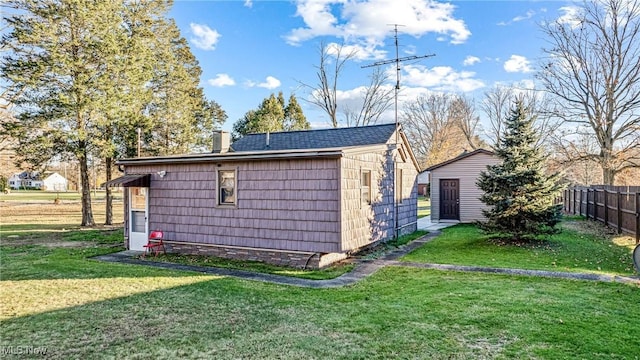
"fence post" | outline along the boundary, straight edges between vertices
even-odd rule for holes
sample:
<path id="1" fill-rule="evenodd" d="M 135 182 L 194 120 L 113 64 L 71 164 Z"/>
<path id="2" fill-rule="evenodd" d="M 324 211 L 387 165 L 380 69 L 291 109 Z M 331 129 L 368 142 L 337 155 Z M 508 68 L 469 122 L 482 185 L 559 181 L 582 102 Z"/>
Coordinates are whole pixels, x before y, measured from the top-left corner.
<path id="1" fill-rule="evenodd" d="M 640 192 L 639 190 L 636 194 L 635 199 L 635 205 L 636 210 L 635 219 L 635 234 L 636 244 L 640 243 Z"/>
<path id="2" fill-rule="evenodd" d="M 592 220 L 597 221 L 597 217 L 598 211 L 597 212 L 598 206 L 596 202 L 597 189 L 593 189 L 592 194 L 593 201 L 592 214 Z"/>
<path id="3" fill-rule="evenodd" d="M 617 231 L 619 235 L 622 231 L 622 220 L 621 201 L 621 193 L 618 189 L 617 194 Z"/>
<path id="4" fill-rule="evenodd" d="M 582 208 L 583 194 L 582 196 L 583 191 L 584 190 L 580 189 L 580 197 L 578 205 L 579 206 L 578 211 L 579 215 L 582 216 Z"/>
<path id="5" fill-rule="evenodd" d="M 608 217 L 609 219 L 608 212 L 608 201 L 607 196 L 608 198 L 608 193 L 606 189 L 603 190 L 604 200 L 604 222 L 605 226 L 608 226 Z M 595 201 L 595 196 L 594 198 L 594 203 Z"/>
<path id="6" fill-rule="evenodd" d="M 586 192 L 587 192 L 586 199 L 586 218 L 589 219 L 589 201 L 591 190 L 592 189 L 587 189 Z"/>

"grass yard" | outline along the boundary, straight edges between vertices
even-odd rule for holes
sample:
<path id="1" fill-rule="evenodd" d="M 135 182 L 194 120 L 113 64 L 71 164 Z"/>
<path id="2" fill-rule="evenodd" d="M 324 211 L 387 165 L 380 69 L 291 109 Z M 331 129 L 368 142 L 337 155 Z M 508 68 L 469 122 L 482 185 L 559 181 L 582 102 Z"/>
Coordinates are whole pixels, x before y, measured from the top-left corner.
<path id="1" fill-rule="evenodd" d="M 196 358 L 236 359 L 241 358 L 315 359 L 320 358 L 371 359 L 398 358 L 450 359 L 481 358 L 542 358 L 546 359 L 603 358 L 635 359 L 640 345 L 637 328 L 640 317 L 640 290 L 636 287 L 617 284 L 449 272 L 392 267 L 383 269 L 353 286 L 334 289 L 314 290 L 184 272 L 176 272 L 139 266 L 101 263 L 86 258 L 110 250 L 99 247 L 84 249 L 49 249 L 37 246 L 5 247 L 1 252 L 2 274 L 0 347 L 30 346 L 46 348 L 46 357 L 56 359 L 79 358 L 124 358 L 147 359 Z"/>
<path id="2" fill-rule="evenodd" d="M 52 202 L 57 198 L 64 202 L 65 201 L 81 201 L 81 194 L 76 191 L 58 192 L 54 192 L 35 190 L 12 190 L 9 194 L 0 193 L 0 202 L 4 201 L 15 202 L 26 202 L 47 201 Z M 95 191 L 91 191 L 92 200 L 104 201 L 106 194 L 104 190 L 99 190 Z M 115 199 L 122 200 L 124 194 L 120 191 L 113 191 L 112 193 Z"/>
<path id="3" fill-rule="evenodd" d="M 122 201 L 114 201 L 113 208 L 113 218 L 115 227 L 99 227 L 95 229 L 80 229 L 81 217 L 81 204 L 76 201 L 64 201 L 58 205 L 51 202 L 39 202 L 31 200 L 22 202 L 0 201 L 0 242 L 5 245 L 10 244 L 48 243 L 53 244 L 63 241 L 77 241 L 102 233 L 111 234 L 117 229 L 122 239 L 123 208 Z M 92 205 L 93 214 L 96 224 L 105 224 L 105 202 L 94 201 Z"/>
<path id="4" fill-rule="evenodd" d="M 507 268 L 517 268 L 577 272 L 585 272 L 628 275 L 635 274 L 631 254 L 635 241 L 630 237 L 605 234 L 601 224 L 575 219 L 569 219 L 563 223 L 563 232 L 549 237 L 546 241 L 512 245 L 499 243 L 479 231 L 474 225 L 463 224 L 441 230 L 443 234 L 420 248 L 405 256 L 402 261 L 485 266 Z"/>
<path id="5" fill-rule="evenodd" d="M 455 359 L 479 358 L 488 359 L 534 358 L 544 359 L 603 358 L 637 359 L 640 339 L 637 332 L 640 316 L 640 287 L 628 285 L 555 279 L 441 271 L 388 266 L 352 286 L 330 289 L 308 289 L 181 271 L 173 271 L 142 266 L 98 262 L 89 258 L 122 249 L 122 229 L 79 230 L 73 227 L 78 212 L 59 205 L 10 203 L 26 211 L 16 211 L 0 200 L 3 221 L 0 230 L 0 358 L 23 358 L 224 359 L 252 358 L 267 359 L 381 359 L 392 358 Z M 629 274 L 630 256 L 623 239 L 583 233 L 580 229 L 590 222 L 567 222 L 570 229 L 531 249 L 492 245 L 471 226 L 458 226 L 444 230 L 444 235 L 407 256 L 407 260 L 532 268 L 545 268 Z M 41 354 L 19 355 L 18 350 L 37 349 Z M 182 259 L 195 264 L 206 259 Z M 113 215 L 122 216 L 116 204 Z M 410 238 L 399 238 L 399 245 Z M 8 215 L 13 223 L 4 222 Z"/>
<path id="6" fill-rule="evenodd" d="M 420 218 L 428 216 L 431 214 L 430 201 L 430 200 L 420 196 L 418 199 L 418 218 Z"/>
<path id="7" fill-rule="evenodd" d="M 315 280 L 332 279 L 350 271 L 355 267 L 355 263 L 339 263 L 320 270 L 306 270 L 268 264 L 255 261 L 243 261 L 206 256 L 175 254 L 161 254 L 156 257 L 144 257 L 151 261 L 155 261 L 190 265 L 214 267 L 257 272 L 294 277 Z"/>

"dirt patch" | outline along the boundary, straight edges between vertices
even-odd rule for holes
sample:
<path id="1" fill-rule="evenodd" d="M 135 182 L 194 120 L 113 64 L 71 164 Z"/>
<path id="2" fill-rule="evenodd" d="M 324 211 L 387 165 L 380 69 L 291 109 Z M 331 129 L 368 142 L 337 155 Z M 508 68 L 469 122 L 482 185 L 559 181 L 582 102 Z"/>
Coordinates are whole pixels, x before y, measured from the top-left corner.
<path id="1" fill-rule="evenodd" d="M 617 234 L 616 230 L 606 226 L 602 223 L 588 220 L 571 220 L 560 223 L 562 228 L 575 231 L 582 234 L 589 235 L 604 239 L 613 242 L 617 245 L 624 246 L 635 246 L 635 239 L 631 236 L 624 234 Z"/>
<path id="2" fill-rule="evenodd" d="M 97 245 L 95 242 L 85 241 L 72 241 L 52 240 L 48 240 L 41 238 L 28 238 L 15 238 L 3 239 L 2 245 L 13 246 L 19 246 L 38 245 L 53 248 L 79 248 L 94 247 Z"/>

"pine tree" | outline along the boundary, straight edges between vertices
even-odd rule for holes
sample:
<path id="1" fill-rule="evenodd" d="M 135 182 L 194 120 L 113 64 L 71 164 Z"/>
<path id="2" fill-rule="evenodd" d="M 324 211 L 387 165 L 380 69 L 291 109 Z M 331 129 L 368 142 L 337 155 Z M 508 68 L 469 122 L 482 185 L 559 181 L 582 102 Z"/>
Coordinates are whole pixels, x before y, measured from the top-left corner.
<path id="1" fill-rule="evenodd" d="M 105 1 L 48 0 L 7 0 L 6 5 L 15 10 L 3 17 L 9 30 L 4 33 L 0 45 L 4 51 L 0 68 L 17 113 L 12 133 L 19 141 L 17 148 L 20 159 L 35 166 L 53 159 L 75 158 L 79 164 L 82 193 L 82 226 L 95 226 L 92 211 L 88 165 L 104 158 L 108 180 L 114 158 L 136 156 L 137 128 L 142 129 L 145 136 L 144 148 L 146 154 L 171 154 L 199 148 L 218 121 L 223 120 L 223 111 L 207 101 L 199 84 L 201 70 L 186 41 L 173 21 L 165 18 L 173 1 L 163 0 L 143 2 L 119 0 Z M 111 222 L 111 194 L 107 192 L 107 223 Z"/>
<path id="2" fill-rule="evenodd" d="M 544 156 L 541 149 L 535 147 L 537 136 L 532 127 L 535 117 L 530 117 L 522 101 L 517 100 L 511 116 L 507 121 L 505 135 L 494 150 L 501 163 L 489 166 L 487 170 L 481 173 L 477 185 L 484 193 L 479 199 L 490 207 L 483 212 L 488 221 L 479 223 L 481 228 L 487 232 L 505 235 L 516 241 L 556 232 L 555 225 L 561 220 L 561 206 L 554 204 L 555 197 L 562 191 L 558 174 L 546 175 L 544 168 Z"/>
<path id="3" fill-rule="evenodd" d="M 249 111 L 233 125 L 233 139 L 236 140 L 246 134 L 255 133 L 274 132 L 310 129 L 310 125 L 306 119 L 294 95 L 290 95 L 289 104 L 285 104 L 284 98 L 281 91 L 277 97 L 273 94 L 263 100 L 258 109 Z"/>
<path id="4" fill-rule="evenodd" d="M 292 93 L 289 99 L 288 104 L 285 109 L 284 129 L 287 131 L 298 130 L 307 130 L 311 128 L 310 124 L 307 120 L 295 96 Z"/>

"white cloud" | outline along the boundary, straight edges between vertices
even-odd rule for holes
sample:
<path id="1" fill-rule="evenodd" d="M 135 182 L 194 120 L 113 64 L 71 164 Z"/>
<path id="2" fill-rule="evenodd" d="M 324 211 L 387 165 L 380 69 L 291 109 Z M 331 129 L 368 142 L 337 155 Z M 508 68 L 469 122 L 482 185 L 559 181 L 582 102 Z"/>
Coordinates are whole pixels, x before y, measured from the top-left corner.
<path id="1" fill-rule="evenodd" d="M 198 48 L 205 50 L 214 50 L 217 43 L 221 35 L 217 31 L 210 28 L 206 25 L 191 23 L 190 28 L 193 33 L 195 37 L 191 38 L 191 42 Z"/>
<path id="2" fill-rule="evenodd" d="M 251 0 L 245 0 L 244 2 L 244 6 L 250 8 L 252 8 L 253 4 L 253 1 Z"/>
<path id="3" fill-rule="evenodd" d="M 392 28 L 386 24 L 402 24 L 400 32 L 417 37 L 430 33 L 435 33 L 455 44 L 464 43 L 471 34 L 463 20 L 455 18 L 453 14 L 455 6 L 449 3 L 442 3 L 431 0 L 369 0 L 355 1 L 333 0 L 297 0 L 297 9 L 296 16 L 301 17 L 306 26 L 294 29 L 284 37 L 289 44 L 296 45 L 313 38 L 323 36 L 333 36 L 341 38 L 347 45 L 358 44 L 366 49 L 382 46 L 384 39 L 392 35 Z"/>
<path id="4" fill-rule="evenodd" d="M 465 66 L 470 66 L 480 62 L 481 61 L 480 58 L 479 58 L 475 56 L 468 56 L 464 59 L 463 64 Z"/>
<path id="5" fill-rule="evenodd" d="M 425 87 L 435 91 L 470 92 L 486 86 L 481 80 L 475 78 L 476 72 L 466 71 L 456 72 L 453 68 L 446 66 L 438 66 L 430 69 L 421 65 L 408 65 L 403 68 L 406 74 L 403 77 L 404 84 L 411 86 Z"/>
<path id="6" fill-rule="evenodd" d="M 352 53 L 354 54 L 353 59 L 355 60 L 359 60 L 376 59 L 374 60 L 384 59 L 387 53 L 386 51 L 382 50 L 378 50 L 373 46 L 368 44 L 364 46 L 360 45 L 343 45 L 341 51 L 341 58 L 345 56 Z M 340 46 L 339 44 L 335 43 L 331 43 L 327 45 L 327 53 L 335 57 Z"/>
<path id="7" fill-rule="evenodd" d="M 574 28 L 578 26 L 581 22 L 579 18 L 580 14 L 580 8 L 577 6 L 566 6 L 559 8 L 559 12 L 564 13 L 556 20 L 560 24 L 567 24 Z"/>
<path id="8" fill-rule="evenodd" d="M 258 83 L 249 80 L 244 84 L 249 87 L 259 87 L 269 89 L 274 89 L 280 87 L 281 83 L 278 79 L 272 76 L 267 76 L 264 82 Z"/>
<path id="9" fill-rule="evenodd" d="M 236 84 L 234 79 L 229 76 L 228 74 L 220 73 L 215 75 L 217 76 L 216 77 L 207 81 L 209 85 L 216 87 L 232 86 Z"/>
<path id="10" fill-rule="evenodd" d="M 505 71 L 510 72 L 519 72 L 526 73 L 532 71 L 529 60 L 526 57 L 518 55 L 512 55 L 511 58 L 504 63 L 504 67 Z"/>
<path id="11" fill-rule="evenodd" d="M 524 14 L 526 15 L 520 15 L 513 18 L 509 21 L 505 22 L 503 21 L 498 23 L 497 25 L 502 26 L 506 26 L 516 22 L 519 22 L 525 20 L 530 19 L 537 13 L 533 10 L 529 10 Z M 542 12 L 546 11 L 543 8 Z"/>

